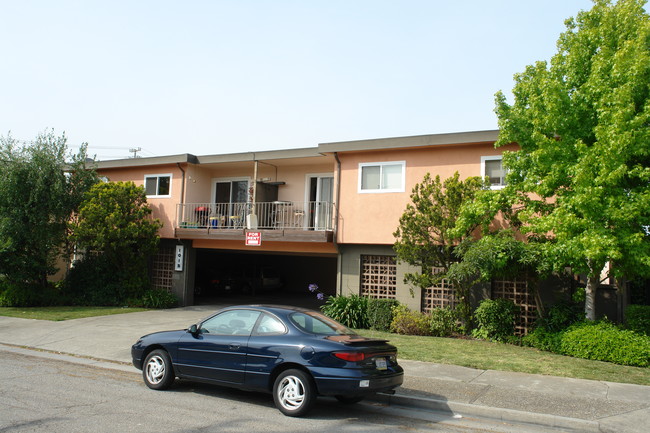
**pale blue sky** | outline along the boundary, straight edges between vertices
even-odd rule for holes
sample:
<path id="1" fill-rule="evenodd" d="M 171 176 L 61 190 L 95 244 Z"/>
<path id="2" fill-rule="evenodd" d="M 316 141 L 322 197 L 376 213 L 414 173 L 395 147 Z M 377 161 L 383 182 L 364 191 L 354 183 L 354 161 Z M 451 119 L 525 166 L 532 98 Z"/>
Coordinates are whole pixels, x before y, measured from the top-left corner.
<path id="1" fill-rule="evenodd" d="M 88 141 L 91 153 L 102 159 L 129 156 L 128 148 L 141 147 L 140 156 L 157 156 L 183 153 L 210 154 L 312 147 L 322 142 L 495 129 L 494 94 L 499 90 L 509 91 L 513 85 L 512 76 L 537 60 L 549 59 L 556 51 L 555 44 L 567 18 L 592 5 L 591 0 L 447 0 L 266 0 L 140 1 L 0 0 L 0 134 L 28 141 L 47 128 L 66 132 L 71 148 Z"/>

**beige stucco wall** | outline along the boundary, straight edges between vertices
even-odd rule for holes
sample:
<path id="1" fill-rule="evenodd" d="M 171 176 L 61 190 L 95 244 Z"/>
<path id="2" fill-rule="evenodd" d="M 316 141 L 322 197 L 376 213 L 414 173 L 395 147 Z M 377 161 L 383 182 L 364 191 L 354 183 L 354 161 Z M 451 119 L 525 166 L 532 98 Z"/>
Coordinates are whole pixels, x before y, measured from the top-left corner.
<path id="1" fill-rule="evenodd" d="M 481 156 L 500 155 L 505 148 L 495 149 L 491 143 L 484 144 L 444 146 L 425 148 L 343 153 L 339 155 L 341 162 L 341 192 L 339 208 L 340 212 L 338 236 L 338 243 L 361 244 L 394 244 L 393 234 L 399 223 L 399 219 L 410 200 L 411 191 L 415 184 L 421 182 L 427 172 L 433 176 L 440 175 L 441 179 L 448 178 L 458 171 L 462 178 L 481 175 Z M 359 193 L 358 189 L 359 163 L 405 161 L 405 192 L 389 193 Z"/>
<path id="2" fill-rule="evenodd" d="M 360 295 L 361 283 L 360 275 L 361 269 L 361 255 L 380 255 L 395 256 L 395 253 L 390 246 L 376 245 L 341 245 L 339 249 L 340 253 L 340 267 L 339 274 L 337 279 L 338 283 L 337 292 L 344 295 L 355 294 Z M 396 299 L 413 310 L 420 310 L 421 306 L 421 290 L 415 287 L 411 292 L 411 287 L 404 283 L 404 276 L 406 272 L 413 272 L 415 271 L 405 264 L 398 263 L 396 276 L 397 284 Z"/>
<path id="3" fill-rule="evenodd" d="M 187 170 L 187 185 L 185 203 L 209 203 L 214 201 L 214 182 L 218 179 L 246 179 L 252 181 L 254 174 L 254 162 L 239 164 L 235 166 L 221 165 L 209 165 L 203 166 L 191 165 Z M 300 203 L 306 200 L 305 196 L 308 186 L 306 175 L 317 173 L 329 173 L 333 175 L 334 168 L 331 163 L 312 165 L 292 165 L 275 167 L 264 163 L 258 163 L 257 179 L 267 179 L 272 182 L 279 181 L 286 183 L 278 187 L 278 200 Z"/>

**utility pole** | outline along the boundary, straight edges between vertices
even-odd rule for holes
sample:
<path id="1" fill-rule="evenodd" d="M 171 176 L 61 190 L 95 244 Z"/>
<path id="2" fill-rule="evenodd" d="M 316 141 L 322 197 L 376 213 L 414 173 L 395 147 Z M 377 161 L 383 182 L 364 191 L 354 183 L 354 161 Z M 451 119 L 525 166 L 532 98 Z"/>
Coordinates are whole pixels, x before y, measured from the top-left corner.
<path id="1" fill-rule="evenodd" d="M 129 152 L 133 153 L 132 159 L 133 158 L 138 158 L 137 153 L 138 151 L 139 153 L 142 149 L 139 147 L 137 148 L 133 148 L 129 149 Z"/>

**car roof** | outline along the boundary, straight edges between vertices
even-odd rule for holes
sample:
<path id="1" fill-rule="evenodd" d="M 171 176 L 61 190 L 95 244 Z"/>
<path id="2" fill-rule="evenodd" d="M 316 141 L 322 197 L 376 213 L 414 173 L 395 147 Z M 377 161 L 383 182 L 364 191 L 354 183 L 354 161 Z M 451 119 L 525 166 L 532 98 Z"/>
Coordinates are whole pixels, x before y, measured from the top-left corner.
<path id="1" fill-rule="evenodd" d="M 290 312 L 318 312 L 311 309 L 301 307 L 285 305 L 267 304 L 245 304 L 243 305 L 235 305 L 224 308 L 220 311 L 235 309 L 257 309 L 276 313 L 281 312 L 285 313 Z"/>

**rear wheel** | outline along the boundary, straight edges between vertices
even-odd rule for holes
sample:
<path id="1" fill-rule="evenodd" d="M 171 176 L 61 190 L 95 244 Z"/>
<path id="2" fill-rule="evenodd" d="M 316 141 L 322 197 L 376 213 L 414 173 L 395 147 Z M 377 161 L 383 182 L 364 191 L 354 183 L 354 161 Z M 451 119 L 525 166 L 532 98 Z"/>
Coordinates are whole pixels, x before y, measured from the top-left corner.
<path id="1" fill-rule="evenodd" d="M 347 404 L 354 404 L 359 402 L 363 400 L 365 396 L 354 396 L 336 395 L 335 397 L 340 403 Z"/>
<path id="2" fill-rule="evenodd" d="M 274 402 L 277 408 L 285 415 L 294 417 L 298 417 L 304 415 L 311 409 L 316 397 L 315 387 L 310 376 L 306 373 L 300 370 L 291 369 L 283 372 L 279 375 L 275 381 L 273 389 Z"/>
<path id="3" fill-rule="evenodd" d="M 143 370 L 143 376 L 145 384 L 151 389 L 162 390 L 169 388 L 172 384 L 174 382 L 175 376 L 169 355 L 166 351 L 158 349 L 149 353 L 145 359 Z"/>

